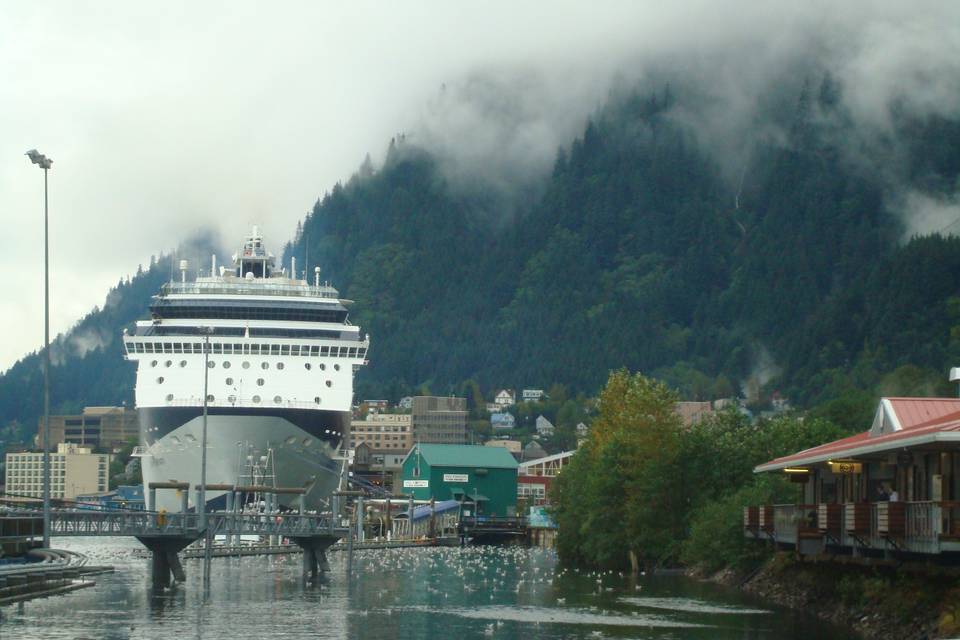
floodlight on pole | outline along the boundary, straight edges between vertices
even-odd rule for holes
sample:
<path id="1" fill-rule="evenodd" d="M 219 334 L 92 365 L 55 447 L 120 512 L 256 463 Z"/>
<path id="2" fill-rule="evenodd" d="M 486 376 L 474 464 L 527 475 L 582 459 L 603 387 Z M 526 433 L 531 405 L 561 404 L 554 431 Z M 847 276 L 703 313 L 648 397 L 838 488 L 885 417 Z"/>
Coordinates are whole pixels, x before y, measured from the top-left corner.
<path id="1" fill-rule="evenodd" d="M 43 368 L 44 386 L 43 397 L 44 409 L 43 432 L 43 548 L 50 548 L 50 474 L 49 387 L 50 354 L 49 347 L 49 261 L 48 184 L 47 175 L 53 161 L 34 149 L 25 152 L 32 162 L 44 170 L 44 353 Z"/>

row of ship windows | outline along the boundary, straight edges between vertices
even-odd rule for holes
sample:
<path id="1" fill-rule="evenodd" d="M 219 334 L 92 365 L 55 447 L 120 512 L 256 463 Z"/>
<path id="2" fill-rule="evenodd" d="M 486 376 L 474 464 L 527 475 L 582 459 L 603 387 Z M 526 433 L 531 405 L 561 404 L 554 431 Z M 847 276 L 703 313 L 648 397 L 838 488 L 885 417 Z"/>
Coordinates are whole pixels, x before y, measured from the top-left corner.
<path id="1" fill-rule="evenodd" d="M 225 369 L 231 368 L 232 364 L 230 361 L 223 361 L 221 366 Z M 261 362 L 261 368 L 265 370 L 270 368 L 270 362 Z M 250 369 L 250 362 L 245 361 L 240 364 L 243 369 Z M 275 365 L 278 370 L 285 370 L 285 363 L 280 362 Z M 207 364 L 208 368 L 216 368 L 216 362 L 211 360 Z M 174 361 L 168 360 L 163 363 L 166 368 L 170 368 Z M 304 368 L 309 371 L 313 368 L 311 363 L 304 363 Z M 159 363 L 156 359 L 150 362 L 150 367 L 157 367 Z M 178 364 L 182 368 L 186 367 L 187 361 L 182 359 Z M 322 371 L 326 369 L 325 363 L 320 363 L 317 368 Z M 334 364 L 332 368 L 336 371 L 340 370 L 340 364 Z"/>
<path id="2" fill-rule="evenodd" d="M 262 399 L 260 395 L 255 395 L 250 399 L 253 403 L 257 404 L 261 403 Z M 234 394 L 227 397 L 227 401 L 231 403 L 236 403 L 238 399 Z M 273 399 L 274 404 L 282 404 L 283 400 L 281 396 L 277 395 Z M 212 394 L 208 394 L 207 398 L 207 402 L 216 402 L 216 397 Z M 165 397 L 167 402 L 171 402 L 175 399 L 173 394 L 169 394 Z M 318 405 L 321 404 L 321 399 L 319 396 L 314 398 L 314 403 Z"/>
<path id="3" fill-rule="evenodd" d="M 235 381 L 232 377 L 225 378 L 225 384 L 228 386 L 233 386 Z M 265 382 L 264 378 L 258 378 L 256 381 L 257 386 L 264 386 Z M 165 382 L 165 378 L 161 376 L 156 379 L 157 384 L 162 384 Z M 333 384 L 331 380 L 326 380 L 325 384 L 329 388 Z"/>
<path id="4" fill-rule="evenodd" d="M 366 354 L 366 348 L 360 347 L 344 347 L 311 345 L 221 343 L 211 343 L 209 353 L 231 355 L 235 354 L 252 355 L 340 357 L 358 358 L 364 358 Z M 128 353 L 203 353 L 203 343 L 159 342 L 131 342 L 125 342 Z"/>

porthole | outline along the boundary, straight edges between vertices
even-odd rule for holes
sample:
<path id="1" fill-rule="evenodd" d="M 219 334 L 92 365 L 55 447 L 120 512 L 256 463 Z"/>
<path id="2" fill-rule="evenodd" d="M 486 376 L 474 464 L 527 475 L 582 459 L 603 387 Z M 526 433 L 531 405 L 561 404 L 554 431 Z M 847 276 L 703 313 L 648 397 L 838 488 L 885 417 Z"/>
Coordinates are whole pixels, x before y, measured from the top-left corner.
<path id="1" fill-rule="evenodd" d="M 152 360 L 150 364 L 151 367 L 156 367 L 158 363 L 156 360 Z"/>
<path id="2" fill-rule="evenodd" d="M 168 394 L 166 397 L 166 401 L 169 402 L 171 402 L 172 401 L 174 397 L 173 394 Z"/>
<path id="3" fill-rule="evenodd" d="M 187 362 L 186 360 L 181 360 L 179 364 L 180 367 L 183 368 L 186 366 Z"/>
<path id="4" fill-rule="evenodd" d="M 259 386 L 263 386 L 265 381 L 262 378 L 258 378 L 260 379 L 257 379 L 257 385 Z"/>
<path id="5" fill-rule="evenodd" d="M 340 369 L 340 365 L 338 364 L 334 364 L 334 370 L 339 371 Z"/>
<path id="6" fill-rule="evenodd" d="M 158 384 L 162 384 L 164 381 L 164 376 L 163 378 L 162 376 L 157 378 L 157 382 Z"/>
<path id="7" fill-rule="evenodd" d="M 229 396 L 228 397 L 228 401 L 232 404 L 236 402 L 237 398 L 235 395 L 231 395 Z"/>
<path id="8" fill-rule="evenodd" d="M 250 364 L 248 361 L 244 361 L 242 364 L 242 368 L 247 369 L 249 369 L 250 365 Z"/>
<path id="9" fill-rule="evenodd" d="M 215 362 L 211 360 L 207 364 L 208 368 L 213 368 L 216 366 Z"/>
<path id="10" fill-rule="evenodd" d="M 165 367 L 169 368 L 172 364 L 172 361 L 168 360 L 165 363 Z"/>
<path id="11" fill-rule="evenodd" d="M 282 401 L 282 400 L 281 396 L 278 395 L 274 397 L 274 401 L 276 404 L 280 404 Z"/>
<path id="12" fill-rule="evenodd" d="M 209 394 L 208 396 L 207 394 L 207 402 L 212 402 L 215 400 L 215 396 L 213 394 Z"/>
<path id="13" fill-rule="evenodd" d="M 320 404 L 321 402 L 321 398 L 318 396 L 319 397 L 315 397 L 314 400 L 315 404 Z"/>
<path id="14" fill-rule="evenodd" d="M 325 384 L 326 384 L 327 387 L 332 387 L 332 382 L 331 380 L 327 380 Z"/>
<path id="15" fill-rule="evenodd" d="M 259 395 L 254 395 L 252 398 L 253 403 L 260 403 L 261 399 Z"/>
<path id="16" fill-rule="evenodd" d="M 312 438 L 305 438 L 302 440 L 302 444 L 307 447 L 309 447 L 312 443 L 313 442 Z"/>
<path id="17" fill-rule="evenodd" d="M 321 370 L 325 370 L 326 368 L 325 364 L 324 363 L 320 363 L 319 365 L 319 369 Z"/>
<path id="18" fill-rule="evenodd" d="M 277 369 L 280 370 L 284 369 L 285 366 L 283 362 L 279 362 L 276 366 Z"/>
<path id="19" fill-rule="evenodd" d="M 222 368 L 229 369 L 231 366 L 231 362 L 229 361 L 224 361 L 222 366 L 224 367 Z"/>
<path id="20" fill-rule="evenodd" d="M 308 362 L 304 364 L 306 370 L 310 371 L 312 367 L 310 363 Z"/>
<path id="21" fill-rule="evenodd" d="M 234 379 L 230 377 L 227 377 L 225 381 L 226 385 L 231 386 L 234 384 Z"/>
<path id="22" fill-rule="evenodd" d="M 296 437 L 294 436 L 289 436 L 284 442 L 288 445 L 293 445 L 296 441 Z"/>
<path id="23" fill-rule="evenodd" d="M 261 367 L 265 370 L 269 368 L 269 363 L 267 362 L 262 362 Z"/>

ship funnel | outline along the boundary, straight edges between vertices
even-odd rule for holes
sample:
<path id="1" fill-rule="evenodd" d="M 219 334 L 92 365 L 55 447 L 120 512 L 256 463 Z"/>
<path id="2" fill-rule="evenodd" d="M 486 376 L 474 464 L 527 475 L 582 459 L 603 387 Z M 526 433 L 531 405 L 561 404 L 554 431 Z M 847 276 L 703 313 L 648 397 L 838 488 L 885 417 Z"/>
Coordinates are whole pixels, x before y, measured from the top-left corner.
<path id="1" fill-rule="evenodd" d="M 186 278 L 186 274 L 188 267 L 188 260 L 182 259 L 179 263 L 179 268 L 181 272 L 181 282 L 185 284 Z"/>

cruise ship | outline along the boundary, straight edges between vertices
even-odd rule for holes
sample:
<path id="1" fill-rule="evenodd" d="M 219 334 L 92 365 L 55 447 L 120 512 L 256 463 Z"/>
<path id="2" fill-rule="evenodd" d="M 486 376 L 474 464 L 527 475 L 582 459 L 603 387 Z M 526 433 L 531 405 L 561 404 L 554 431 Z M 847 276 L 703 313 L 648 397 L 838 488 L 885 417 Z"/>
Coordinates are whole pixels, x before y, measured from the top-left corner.
<path id="1" fill-rule="evenodd" d="M 210 275 L 187 282 L 187 261 L 180 261 L 180 280 L 166 283 L 150 304 L 150 320 L 137 321 L 135 331 L 124 335 L 125 358 L 137 363 L 135 398 L 140 420 L 141 445 L 139 449 L 144 483 L 171 481 L 190 482 L 189 507 L 195 508 L 195 486 L 201 482 L 201 445 L 205 388 L 207 413 L 207 483 L 235 486 L 253 484 L 305 488 L 307 509 L 323 510 L 341 479 L 342 463 L 348 443 L 354 372 L 365 363 L 370 339 L 348 320 L 348 300 L 340 299 L 337 290 L 320 280 L 319 268 L 315 269 L 314 282 L 297 278 L 295 261 L 291 260 L 290 273 L 276 267 L 274 256 L 266 251 L 256 226 L 233 258 L 233 265 L 217 267 L 213 256 Z M 179 511 L 181 498 L 172 490 L 159 490 L 154 505 L 147 490 L 147 509 Z M 224 492 L 206 491 L 209 508 L 223 501 Z M 292 506 L 300 497 L 280 495 L 280 503 Z"/>

